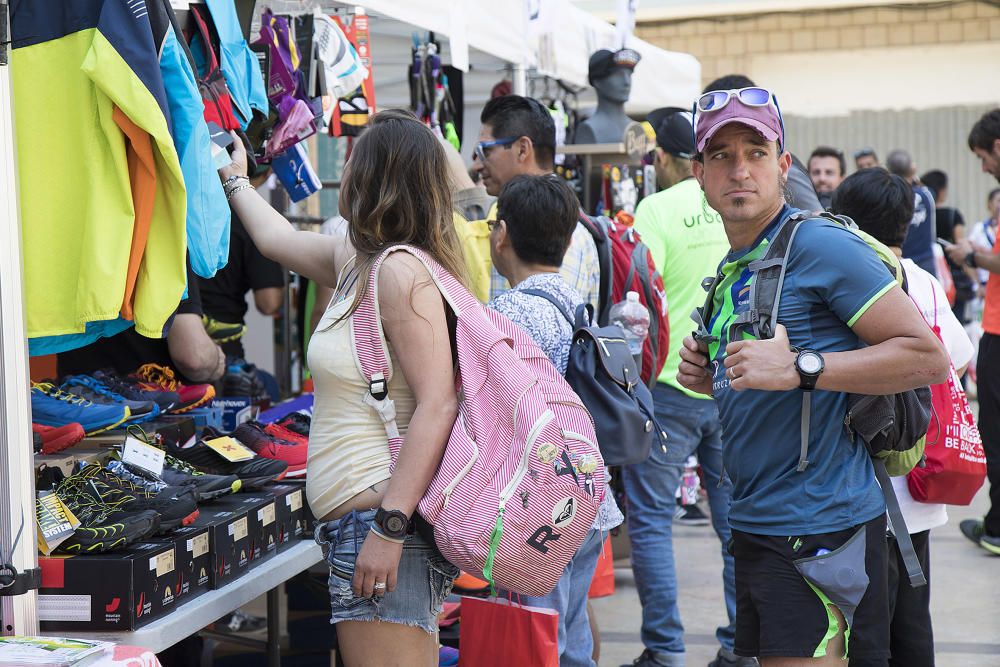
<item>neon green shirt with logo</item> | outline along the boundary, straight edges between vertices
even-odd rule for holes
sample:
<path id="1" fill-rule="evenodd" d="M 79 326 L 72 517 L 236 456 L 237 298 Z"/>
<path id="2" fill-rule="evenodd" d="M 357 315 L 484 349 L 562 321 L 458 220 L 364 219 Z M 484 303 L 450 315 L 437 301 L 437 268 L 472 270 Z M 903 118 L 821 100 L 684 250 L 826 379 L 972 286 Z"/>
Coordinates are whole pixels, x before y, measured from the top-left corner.
<path id="1" fill-rule="evenodd" d="M 693 392 L 679 385 L 676 378 L 680 362 L 679 352 L 684 338 L 694 329 L 690 315 L 695 308 L 703 305 L 706 296 L 700 282 L 706 277 L 713 276 L 720 262 L 730 248 L 720 215 L 709 206 L 697 181 L 690 178 L 642 200 L 637 209 L 634 226 L 650 250 L 656 266 L 662 276 L 667 300 L 670 341 L 667 359 L 657 380 L 683 392 L 688 396 L 709 400 L 710 397 Z"/>

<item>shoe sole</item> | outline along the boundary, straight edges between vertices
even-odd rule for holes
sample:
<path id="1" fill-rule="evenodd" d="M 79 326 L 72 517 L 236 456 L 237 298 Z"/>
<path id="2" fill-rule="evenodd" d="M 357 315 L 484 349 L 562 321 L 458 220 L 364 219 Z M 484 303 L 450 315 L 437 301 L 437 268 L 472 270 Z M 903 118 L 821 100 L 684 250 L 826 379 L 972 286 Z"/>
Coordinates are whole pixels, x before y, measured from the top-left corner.
<path id="1" fill-rule="evenodd" d="M 191 525 L 198 517 L 201 511 L 196 508 L 193 512 L 179 519 L 172 520 L 168 522 L 163 519 L 161 514 L 161 519 L 160 526 L 156 533 L 160 534 L 167 533 L 179 527 Z"/>
<path id="2" fill-rule="evenodd" d="M 228 487 L 213 490 L 205 491 L 198 490 L 199 501 L 208 501 L 223 496 L 239 492 L 243 485 L 242 479 L 238 479 Z"/>
<path id="3" fill-rule="evenodd" d="M 984 549 L 988 552 L 994 555 L 1000 556 L 1000 545 L 995 545 L 988 542 L 982 539 L 978 543 L 980 547 Z"/>
<path id="4" fill-rule="evenodd" d="M 99 428 L 95 430 L 86 431 L 86 436 L 91 436 L 111 430 L 127 422 L 132 416 L 126 407 L 126 416 L 119 421 Z"/>
<path id="5" fill-rule="evenodd" d="M 173 408 L 169 411 L 173 414 L 181 414 L 197 408 L 205 404 L 214 398 L 215 396 L 214 392 L 209 391 L 204 396 L 189 404 Z"/>
<path id="6" fill-rule="evenodd" d="M 241 477 L 242 483 L 242 487 L 245 489 L 257 489 L 261 488 L 269 483 L 279 481 L 286 476 L 287 471 L 283 471 L 278 474 L 272 474 L 255 477 Z"/>

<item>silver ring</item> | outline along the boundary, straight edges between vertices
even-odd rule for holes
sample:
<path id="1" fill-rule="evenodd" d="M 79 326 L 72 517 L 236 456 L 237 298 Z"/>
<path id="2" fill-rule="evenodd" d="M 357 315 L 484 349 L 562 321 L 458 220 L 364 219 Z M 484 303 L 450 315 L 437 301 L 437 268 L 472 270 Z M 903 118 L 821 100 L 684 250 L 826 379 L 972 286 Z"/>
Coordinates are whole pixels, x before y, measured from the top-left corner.
<path id="1" fill-rule="evenodd" d="M 386 583 L 382 582 L 377 582 L 373 585 L 374 590 L 382 590 L 386 589 Z"/>

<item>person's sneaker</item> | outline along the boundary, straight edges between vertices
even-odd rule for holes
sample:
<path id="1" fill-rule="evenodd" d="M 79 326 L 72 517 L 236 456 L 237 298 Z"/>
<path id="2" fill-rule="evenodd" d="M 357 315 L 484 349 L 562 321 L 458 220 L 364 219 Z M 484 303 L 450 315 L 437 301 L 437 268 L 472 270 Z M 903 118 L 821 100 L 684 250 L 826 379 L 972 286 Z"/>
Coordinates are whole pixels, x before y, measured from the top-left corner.
<path id="1" fill-rule="evenodd" d="M 239 425 L 230 435 L 255 452 L 258 456 L 288 463 L 287 477 L 293 478 L 305 476 L 308 456 L 308 440 L 279 426 L 271 425 L 264 427 L 259 423 L 252 420 Z"/>
<path id="2" fill-rule="evenodd" d="M 621 665 L 621 667 L 667 667 L 667 663 L 657 660 L 652 650 L 645 649 L 642 654 L 631 663 Z"/>
<path id="3" fill-rule="evenodd" d="M 206 332 L 215 342 L 220 343 L 231 342 L 239 339 L 246 333 L 246 326 L 243 324 L 220 322 L 203 314 L 202 319 Z"/>
<path id="4" fill-rule="evenodd" d="M 983 521 L 979 519 L 967 519 L 961 521 L 959 525 L 959 529 L 966 538 L 978 545 L 984 533 L 984 528 Z"/>
<path id="5" fill-rule="evenodd" d="M 161 413 L 170 411 L 176 405 L 180 403 L 180 397 L 176 392 L 142 388 L 138 383 L 117 374 L 109 369 L 95 371 L 92 376 L 99 382 L 110 390 L 130 400 L 155 402 L 159 408 Z"/>
<path id="6" fill-rule="evenodd" d="M 299 435 L 308 437 L 311 426 L 311 418 L 307 415 L 300 412 L 292 412 L 274 423 L 280 426 Z"/>
<path id="7" fill-rule="evenodd" d="M 706 526 L 710 524 L 710 519 L 700 508 L 697 504 L 692 505 L 677 505 L 673 520 L 675 524 L 690 526 Z"/>
<path id="8" fill-rule="evenodd" d="M 288 466 L 285 462 L 259 456 L 245 461 L 231 462 L 205 444 L 203 440 L 209 440 L 222 435 L 209 428 L 205 428 L 202 440 L 189 447 L 181 448 L 169 442 L 162 443 L 168 454 L 204 472 L 216 475 L 227 476 L 234 475 L 240 479 L 244 489 L 257 488 L 281 479 L 285 476 Z"/>
<path id="9" fill-rule="evenodd" d="M 980 538 L 979 545 L 987 551 L 995 555 L 1000 555 L 1000 537 L 988 535 L 984 533 Z"/>
<path id="10" fill-rule="evenodd" d="M 47 426 L 35 423 L 32 424 L 33 435 L 40 440 L 40 454 L 55 454 L 81 441 L 85 436 L 85 431 L 79 423 L 74 422 L 58 427 Z"/>
<path id="11" fill-rule="evenodd" d="M 245 613 L 240 608 L 213 622 L 214 630 L 225 633 L 250 635 L 264 632 L 266 635 L 267 623 L 267 619 Z"/>
<path id="12" fill-rule="evenodd" d="M 172 369 L 156 364 L 150 363 L 142 366 L 131 376 L 142 389 L 175 392 L 181 401 L 169 411 L 175 414 L 183 413 L 208 403 L 215 395 L 214 387 L 210 384 L 198 384 L 186 385 L 177 380 Z"/>
<path id="13" fill-rule="evenodd" d="M 32 383 L 31 396 L 32 422 L 46 426 L 59 427 L 75 422 L 82 426 L 86 434 L 91 435 L 113 428 L 125 422 L 130 416 L 130 411 L 126 406 L 116 405 L 100 405 L 75 395 L 62 392 L 53 383 Z"/>
<path id="14" fill-rule="evenodd" d="M 151 491 L 133 482 L 131 478 L 122 477 L 110 470 L 106 470 L 96 463 L 90 464 L 81 462 L 74 473 L 67 481 L 77 477 L 85 480 L 96 489 L 106 503 L 119 502 L 123 511 L 154 510 L 160 515 L 160 532 L 166 532 L 182 525 L 189 525 L 195 521 L 199 514 L 196 491 L 190 486 L 164 486 L 158 491 Z"/>
<path id="15" fill-rule="evenodd" d="M 131 414 L 129 423 L 137 423 L 147 421 L 156 417 L 160 414 L 160 407 L 153 400 L 131 400 L 117 393 L 93 377 L 86 375 L 74 375 L 64 379 L 60 389 L 65 392 L 80 396 L 96 404 L 109 405 L 123 405 L 128 407 Z"/>
<path id="16" fill-rule="evenodd" d="M 708 667 L 757 667 L 759 664 L 755 658 L 738 656 L 733 652 L 724 648 L 720 647 L 715 658 L 708 665 Z"/>

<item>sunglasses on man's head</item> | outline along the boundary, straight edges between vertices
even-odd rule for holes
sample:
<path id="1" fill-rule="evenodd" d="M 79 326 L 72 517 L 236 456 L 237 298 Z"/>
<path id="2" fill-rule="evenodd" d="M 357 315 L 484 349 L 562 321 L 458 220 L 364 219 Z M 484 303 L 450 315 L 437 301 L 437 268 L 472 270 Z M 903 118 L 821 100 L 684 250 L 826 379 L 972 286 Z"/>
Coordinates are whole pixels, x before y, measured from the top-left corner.
<path id="1" fill-rule="evenodd" d="M 717 111 L 725 107 L 733 97 L 737 98 L 746 106 L 766 106 L 771 102 L 772 94 L 769 90 L 759 87 L 746 87 L 748 88 L 713 91 L 703 94 L 697 101 L 697 109 L 702 112 L 708 112 Z"/>

